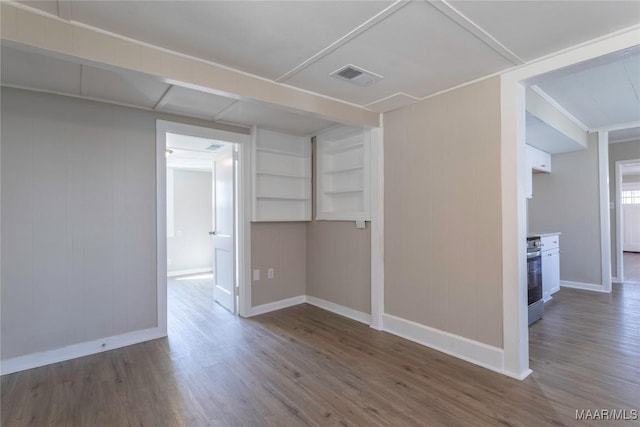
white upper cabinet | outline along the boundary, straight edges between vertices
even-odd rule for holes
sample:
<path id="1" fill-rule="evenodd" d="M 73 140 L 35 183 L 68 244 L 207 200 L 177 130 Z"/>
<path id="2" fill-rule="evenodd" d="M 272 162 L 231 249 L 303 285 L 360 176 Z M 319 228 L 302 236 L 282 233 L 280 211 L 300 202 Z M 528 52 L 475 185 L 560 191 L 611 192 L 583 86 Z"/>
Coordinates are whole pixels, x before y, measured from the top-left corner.
<path id="1" fill-rule="evenodd" d="M 311 143 L 309 138 L 285 134 L 267 130 L 254 128 L 252 139 L 252 197 L 252 221 L 256 222 L 279 221 L 311 221 Z"/>
<path id="2" fill-rule="evenodd" d="M 357 220 L 370 221 L 370 153 L 371 131 L 365 129 L 344 126 L 340 126 L 317 135 L 316 172 L 316 220 Z"/>

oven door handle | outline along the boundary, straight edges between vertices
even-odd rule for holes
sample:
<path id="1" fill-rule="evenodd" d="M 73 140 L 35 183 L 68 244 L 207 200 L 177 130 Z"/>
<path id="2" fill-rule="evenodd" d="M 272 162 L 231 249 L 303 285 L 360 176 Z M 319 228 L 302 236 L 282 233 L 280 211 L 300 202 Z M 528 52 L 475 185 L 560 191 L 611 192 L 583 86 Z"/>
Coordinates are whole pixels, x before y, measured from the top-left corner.
<path id="1" fill-rule="evenodd" d="M 541 251 L 537 251 L 535 252 L 527 253 L 527 259 L 529 259 L 539 257 L 541 256 Z"/>

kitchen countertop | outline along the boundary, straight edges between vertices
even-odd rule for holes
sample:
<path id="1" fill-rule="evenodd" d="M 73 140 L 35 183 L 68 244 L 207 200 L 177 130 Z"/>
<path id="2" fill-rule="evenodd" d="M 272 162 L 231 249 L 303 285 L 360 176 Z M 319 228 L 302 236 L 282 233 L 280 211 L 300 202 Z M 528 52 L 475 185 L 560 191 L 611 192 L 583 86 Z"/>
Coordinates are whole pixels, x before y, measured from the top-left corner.
<path id="1" fill-rule="evenodd" d="M 541 237 L 539 238 L 550 236 L 558 235 L 563 234 L 560 232 L 549 232 L 545 233 L 530 233 L 526 236 L 529 237 Z"/>

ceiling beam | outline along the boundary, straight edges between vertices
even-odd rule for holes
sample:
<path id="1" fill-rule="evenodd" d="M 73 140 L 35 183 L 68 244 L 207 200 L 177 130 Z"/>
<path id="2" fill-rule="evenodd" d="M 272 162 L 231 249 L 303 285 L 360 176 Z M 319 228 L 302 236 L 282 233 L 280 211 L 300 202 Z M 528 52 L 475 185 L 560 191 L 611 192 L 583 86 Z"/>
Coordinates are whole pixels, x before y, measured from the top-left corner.
<path id="1" fill-rule="evenodd" d="M 282 82 L 290 78 L 294 75 L 300 72 L 345 44 L 399 10 L 409 4 L 410 2 L 403 0 L 398 0 L 345 35 L 330 45 L 323 49 L 276 79 L 275 82 Z"/>
<path id="2" fill-rule="evenodd" d="M 500 55 L 509 61 L 514 65 L 520 65 L 526 62 L 510 50 L 478 25 L 468 18 L 445 0 L 424 0 L 429 4 L 449 18 L 465 30 L 470 33 Z"/>
<path id="3" fill-rule="evenodd" d="M 71 0 L 58 0 L 57 3 L 58 14 L 59 18 L 60 18 L 67 21 L 71 20 Z"/>
<path id="4" fill-rule="evenodd" d="M 218 121 L 221 116 L 226 112 L 236 105 L 236 104 L 241 101 L 237 100 L 235 101 L 226 107 L 219 111 L 215 114 L 213 115 L 212 120 L 217 121 Z"/>
<path id="5" fill-rule="evenodd" d="M 546 101 L 555 108 L 566 116 L 584 131 L 588 133 L 589 128 L 561 105 L 553 98 L 544 91 L 537 85 L 533 85 L 529 88 L 542 97 Z"/>
<path id="6" fill-rule="evenodd" d="M 168 101 L 168 96 L 167 96 L 171 90 L 174 86 L 175 85 L 169 85 L 169 86 L 160 97 L 159 99 L 153 107 L 153 110 L 157 110 L 162 108 Z"/>

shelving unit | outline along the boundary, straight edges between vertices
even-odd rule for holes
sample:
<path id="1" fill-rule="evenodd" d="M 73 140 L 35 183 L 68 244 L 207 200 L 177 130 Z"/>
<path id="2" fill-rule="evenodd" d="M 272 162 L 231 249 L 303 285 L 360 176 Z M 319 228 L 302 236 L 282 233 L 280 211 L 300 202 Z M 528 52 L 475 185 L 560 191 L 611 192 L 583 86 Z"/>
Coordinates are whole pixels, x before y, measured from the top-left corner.
<path id="1" fill-rule="evenodd" d="M 254 128 L 252 141 L 253 155 L 252 170 L 253 186 L 252 221 L 257 222 L 280 221 L 311 221 L 311 147 L 310 142 L 307 138 L 290 135 L 267 130 Z"/>
<path id="2" fill-rule="evenodd" d="M 316 220 L 370 220 L 370 191 L 369 187 L 370 179 L 370 156 L 369 151 L 370 133 L 364 129 L 342 126 L 318 135 L 317 140 L 316 171 Z"/>

